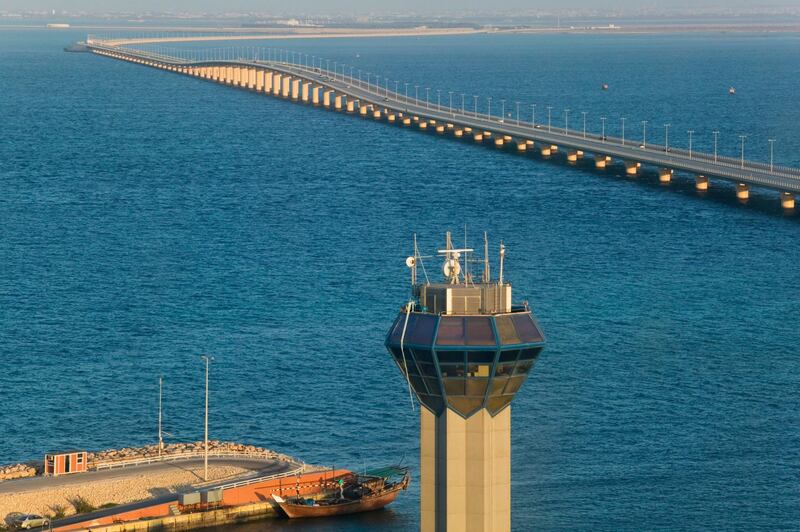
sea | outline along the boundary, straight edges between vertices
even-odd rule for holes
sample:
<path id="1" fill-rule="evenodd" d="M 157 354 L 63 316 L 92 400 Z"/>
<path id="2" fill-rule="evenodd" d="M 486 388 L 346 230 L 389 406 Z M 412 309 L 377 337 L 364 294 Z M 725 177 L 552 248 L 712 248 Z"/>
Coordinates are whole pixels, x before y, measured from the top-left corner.
<path id="1" fill-rule="evenodd" d="M 412 487 L 385 511 L 328 521 L 256 523 L 225 530 L 404 531 L 419 528 L 419 406 L 411 403 L 404 380 L 384 347 L 385 333 L 411 290 L 406 260 L 416 235 L 422 254 L 435 256 L 447 232 L 480 249 L 486 231 L 494 262 L 501 242 L 506 246 L 505 276 L 513 283 L 515 299 L 529 301 L 547 337 L 547 347 L 512 405 L 512 530 L 789 530 L 800 524 L 800 214 L 782 211 L 776 191 L 754 189 L 747 203 L 736 200 L 732 185 L 714 179 L 708 193 L 695 192 L 693 176 L 679 174 L 665 187 L 651 168 L 630 179 L 619 166 L 597 171 L 590 157 L 570 166 L 561 154 L 548 159 L 367 120 L 62 48 L 85 37 L 85 31 L 3 27 L 0 38 L 0 464 L 29 460 L 59 448 L 103 449 L 156 443 L 159 376 L 164 378 L 164 424 L 168 442 L 203 438 L 204 364 L 200 355 L 210 355 L 210 438 L 262 445 L 313 463 L 358 470 L 397 462 L 412 467 Z M 744 134 L 745 157 L 769 162 L 772 138 L 774 164 L 800 167 L 800 35 L 789 33 L 677 33 L 673 34 L 559 34 L 341 39 L 214 43 L 214 47 L 274 47 L 322 58 L 428 92 L 431 103 L 478 99 L 480 109 L 516 113 L 516 102 L 525 121 L 536 103 L 536 122 L 563 126 L 569 108 L 569 127 L 597 132 L 619 135 L 625 116 L 627 138 L 661 143 L 670 123 L 670 146 L 685 147 L 693 130 L 693 150 L 711 151 L 716 130 L 719 153 L 739 158 Z M 429 257 L 425 267 L 433 281 L 441 278 L 439 258 Z"/>

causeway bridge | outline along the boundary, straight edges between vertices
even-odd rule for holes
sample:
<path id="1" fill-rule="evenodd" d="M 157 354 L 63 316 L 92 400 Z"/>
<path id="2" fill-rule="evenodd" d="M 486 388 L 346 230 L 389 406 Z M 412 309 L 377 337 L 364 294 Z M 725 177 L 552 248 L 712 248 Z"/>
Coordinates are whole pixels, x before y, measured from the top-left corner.
<path id="1" fill-rule="evenodd" d="M 613 164 L 623 164 L 627 175 L 636 176 L 644 165 L 657 168 L 660 183 L 670 183 L 676 170 L 694 176 L 696 189 L 703 191 L 711 187 L 711 178 L 733 182 L 737 198 L 744 201 L 749 198 L 751 187 L 761 187 L 777 192 L 783 209 L 795 209 L 795 196 L 800 193 L 800 169 L 779 166 L 749 160 L 680 149 L 587 132 L 583 129 L 574 130 L 522 120 L 471 111 L 463 107 L 446 106 L 409 96 L 385 86 L 321 67 L 285 60 L 247 58 L 204 60 L 174 56 L 128 47 L 136 41 L 102 41 L 87 39 L 87 48 L 95 54 L 177 73 L 290 100 L 359 115 L 386 123 L 432 131 L 438 134 L 470 139 L 479 143 L 493 143 L 495 147 L 523 152 L 537 149 L 545 158 L 560 150 L 565 151 L 567 161 L 572 163 L 591 155 L 597 168 L 605 168 Z"/>

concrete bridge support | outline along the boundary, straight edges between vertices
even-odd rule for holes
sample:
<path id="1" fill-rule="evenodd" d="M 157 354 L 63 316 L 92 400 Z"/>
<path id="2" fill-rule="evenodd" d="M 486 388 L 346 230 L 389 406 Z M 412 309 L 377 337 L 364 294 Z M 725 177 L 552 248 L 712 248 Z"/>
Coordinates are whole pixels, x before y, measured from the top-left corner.
<path id="1" fill-rule="evenodd" d="M 458 128 L 455 128 L 454 131 L 454 136 L 457 138 L 462 138 L 464 133 L 462 129 Z"/>
<path id="2" fill-rule="evenodd" d="M 273 88 L 273 73 L 269 71 L 265 71 L 264 86 L 264 92 L 268 94 L 272 92 Z"/>
<path id="3" fill-rule="evenodd" d="M 795 209 L 795 197 L 793 193 L 787 192 L 781 192 L 780 195 L 781 207 L 787 210 L 791 210 Z"/>
<path id="4" fill-rule="evenodd" d="M 263 92 L 264 88 L 264 84 L 265 76 L 266 72 L 262 70 L 259 70 L 256 75 L 256 81 L 255 90 L 258 92 Z"/>
<path id="5" fill-rule="evenodd" d="M 527 148 L 528 145 L 526 141 L 522 140 L 523 141 L 519 141 L 516 143 L 517 151 L 520 152 L 524 152 L 528 149 Z"/>
<path id="6" fill-rule="evenodd" d="M 322 87 L 318 86 L 314 86 L 311 91 L 312 97 L 312 104 L 315 105 L 319 105 L 321 100 L 321 95 Z"/>
<path id="7" fill-rule="evenodd" d="M 348 113 L 353 113 L 355 112 L 355 108 L 356 100 L 348 99 L 346 105 L 346 109 Z"/>
<path id="8" fill-rule="evenodd" d="M 504 135 L 503 138 L 504 142 L 507 143 L 511 142 L 512 141 L 512 137 L 508 135 Z"/>
<path id="9" fill-rule="evenodd" d="M 369 111 L 369 105 L 366 104 L 362 105 L 360 103 L 359 108 L 359 112 L 360 116 L 366 117 L 368 115 Z"/>
<path id="10" fill-rule="evenodd" d="M 294 101 L 299 100 L 301 95 L 301 79 L 293 79 L 291 85 L 291 96 Z"/>
<path id="11" fill-rule="evenodd" d="M 426 121 L 422 120 L 418 122 L 418 128 L 421 130 L 426 130 L 428 126 L 428 124 Z"/>
<path id="12" fill-rule="evenodd" d="M 494 143 L 495 147 L 499 148 L 503 148 L 505 143 L 505 141 L 504 137 L 497 137 L 496 139 L 495 137 Z"/>
<path id="13" fill-rule="evenodd" d="M 696 189 L 700 191 L 704 191 L 708 190 L 709 186 L 709 180 L 707 176 L 701 175 L 697 175 L 695 179 L 696 183 Z"/>
<path id="14" fill-rule="evenodd" d="M 290 96 L 292 78 L 289 76 L 284 76 L 282 79 L 281 96 L 284 98 L 289 98 Z"/>
<path id="15" fill-rule="evenodd" d="M 282 78 L 283 76 L 279 73 L 273 73 L 272 80 L 272 93 L 274 96 L 278 96 L 281 90 Z"/>
<path id="16" fill-rule="evenodd" d="M 674 172 L 672 169 L 666 168 L 660 168 L 659 171 L 659 182 L 664 184 L 668 184 L 671 180 Z"/>
<path id="17" fill-rule="evenodd" d="M 557 153 L 559 149 L 560 148 L 556 145 L 552 144 L 551 143 L 550 148 L 551 153 Z"/>
<path id="18" fill-rule="evenodd" d="M 403 125 L 406 127 L 410 127 L 412 122 L 411 118 L 407 117 L 404 117 L 402 121 Z"/>
<path id="19" fill-rule="evenodd" d="M 572 163 L 577 162 L 578 158 L 578 154 L 577 150 L 569 150 L 567 153 L 567 161 Z"/>
<path id="20" fill-rule="evenodd" d="M 302 91 L 301 98 L 303 102 L 308 103 L 310 99 L 310 93 L 311 83 L 309 82 L 304 82 L 302 86 Z"/>
<path id="21" fill-rule="evenodd" d="M 487 139 L 491 138 L 492 136 L 492 132 L 490 131 L 484 131 L 483 133 L 483 137 Z"/>
<path id="22" fill-rule="evenodd" d="M 737 199 L 741 200 L 745 200 L 749 199 L 749 185 L 745 183 L 738 183 L 736 186 L 736 195 Z"/>
<path id="23" fill-rule="evenodd" d="M 484 133 L 482 132 L 474 132 L 473 134 L 473 138 L 474 142 L 478 143 L 482 143 L 482 142 L 484 138 Z"/>
<path id="24" fill-rule="evenodd" d="M 641 163 L 635 162 L 631 162 L 627 161 L 625 162 L 626 174 L 630 176 L 636 176 L 641 165 Z"/>
<path id="25" fill-rule="evenodd" d="M 335 92 L 332 90 L 328 89 L 323 91 L 323 106 L 328 108 L 331 107 L 332 101 L 332 96 Z"/>
<path id="26" fill-rule="evenodd" d="M 444 134 L 445 130 L 445 125 L 439 124 L 437 124 L 435 129 L 437 134 Z"/>
<path id="27" fill-rule="evenodd" d="M 395 123 L 396 119 L 396 115 L 393 113 L 391 113 L 387 115 L 387 119 L 389 123 Z"/>
<path id="28" fill-rule="evenodd" d="M 373 114 L 374 115 L 372 115 L 375 120 L 380 120 L 382 116 L 382 113 L 380 109 L 374 109 Z"/>
<path id="29" fill-rule="evenodd" d="M 540 154 L 543 156 L 548 157 L 551 155 L 552 151 L 552 146 L 548 144 L 541 144 L 540 147 Z"/>
<path id="30" fill-rule="evenodd" d="M 334 98 L 334 109 L 337 111 L 342 111 L 344 104 L 343 105 L 344 96 L 340 94 L 336 94 Z"/>
<path id="31" fill-rule="evenodd" d="M 251 67 L 248 71 L 248 88 L 252 90 L 255 89 L 256 85 L 256 69 Z"/>

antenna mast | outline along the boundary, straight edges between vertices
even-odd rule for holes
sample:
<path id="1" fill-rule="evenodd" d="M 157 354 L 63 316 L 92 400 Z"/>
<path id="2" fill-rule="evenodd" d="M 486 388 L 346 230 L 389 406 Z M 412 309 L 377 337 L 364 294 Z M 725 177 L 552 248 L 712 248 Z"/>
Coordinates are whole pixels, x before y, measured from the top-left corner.
<path id="1" fill-rule="evenodd" d="M 487 232 L 484 232 L 484 264 L 483 279 L 482 279 L 484 283 L 489 283 L 491 279 L 490 274 L 490 270 L 488 250 L 488 237 Z"/>
<path id="2" fill-rule="evenodd" d="M 502 285 L 503 283 L 503 269 L 504 265 L 505 247 L 502 241 L 501 240 L 500 250 L 499 254 L 500 254 L 499 278 L 499 284 Z"/>

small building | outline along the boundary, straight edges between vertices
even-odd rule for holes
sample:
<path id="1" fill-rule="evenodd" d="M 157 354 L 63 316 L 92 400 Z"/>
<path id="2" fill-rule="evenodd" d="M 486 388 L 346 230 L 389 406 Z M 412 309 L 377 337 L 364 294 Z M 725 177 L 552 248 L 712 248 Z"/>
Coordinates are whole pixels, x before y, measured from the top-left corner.
<path id="1" fill-rule="evenodd" d="M 44 474 L 48 476 L 56 476 L 75 473 L 85 472 L 87 469 L 87 451 L 77 450 L 66 450 L 68 451 L 52 452 L 45 455 L 44 464 Z"/>

